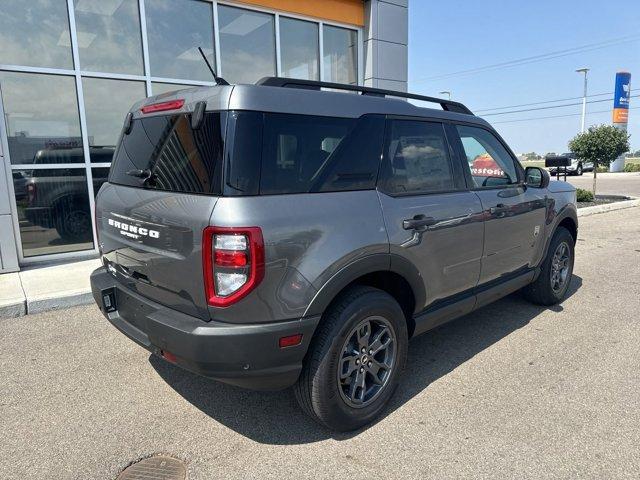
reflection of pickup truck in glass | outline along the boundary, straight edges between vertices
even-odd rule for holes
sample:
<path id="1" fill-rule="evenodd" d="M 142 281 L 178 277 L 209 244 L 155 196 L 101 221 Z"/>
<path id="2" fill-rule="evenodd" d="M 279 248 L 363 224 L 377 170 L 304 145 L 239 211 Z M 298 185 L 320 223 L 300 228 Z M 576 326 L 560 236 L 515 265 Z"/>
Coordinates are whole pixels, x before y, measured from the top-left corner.
<path id="1" fill-rule="evenodd" d="M 567 152 L 569 153 L 564 153 L 560 156 L 571 159 L 571 164 L 566 167 L 566 173 L 581 176 L 585 172 L 589 171 L 593 171 L 593 163 L 584 161 L 578 158 L 576 154 L 572 152 Z M 548 167 L 550 174 L 555 175 L 558 171 L 558 167 Z M 560 173 L 563 173 L 565 167 L 560 167 Z"/>
<path id="2" fill-rule="evenodd" d="M 90 241 L 92 237 L 91 219 L 83 151 L 81 147 L 67 149 L 39 150 L 34 157 L 34 164 L 78 164 L 78 168 L 54 168 L 26 170 L 20 182 L 26 198 L 24 214 L 29 223 L 47 228 L 55 228 L 62 239 L 73 242 Z M 113 148 L 90 147 L 91 158 L 95 162 L 110 162 L 113 154 Z M 95 168 L 93 180 L 94 192 L 98 191 L 102 183 L 106 181 L 108 169 Z"/>

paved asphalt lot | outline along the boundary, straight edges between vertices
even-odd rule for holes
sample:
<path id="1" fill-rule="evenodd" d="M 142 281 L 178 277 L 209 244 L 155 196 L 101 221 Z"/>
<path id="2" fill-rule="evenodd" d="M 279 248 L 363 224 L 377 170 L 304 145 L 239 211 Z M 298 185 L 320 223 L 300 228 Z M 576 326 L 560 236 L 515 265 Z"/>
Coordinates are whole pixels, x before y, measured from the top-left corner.
<path id="1" fill-rule="evenodd" d="M 640 172 L 632 173 L 601 173 L 597 175 L 597 193 L 605 195 L 627 195 L 636 197 L 640 197 Z M 567 181 L 577 187 L 590 190 L 592 189 L 593 179 L 593 172 L 586 172 L 581 176 L 568 176 Z"/>
<path id="2" fill-rule="evenodd" d="M 640 207 L 583 218 L 581 225 L 576 267 L 569 298 L 560 306 L 547 310 L 530 305 L 516 294 L 411 342 L 409 365 L 391 407 L 378 423 L 354 434 L 335 435 L 311 423 L 298 409 L 291 392 L 253 393 L 207 381 L 152 357 L 111 327 L 93 306 L 0 321 L 0 479 L 113 479 L 130 461 L 160 451 L 186 459 L 190 479 L 246 478 L 519 478 L 638 478 L 640 459 Z"/>

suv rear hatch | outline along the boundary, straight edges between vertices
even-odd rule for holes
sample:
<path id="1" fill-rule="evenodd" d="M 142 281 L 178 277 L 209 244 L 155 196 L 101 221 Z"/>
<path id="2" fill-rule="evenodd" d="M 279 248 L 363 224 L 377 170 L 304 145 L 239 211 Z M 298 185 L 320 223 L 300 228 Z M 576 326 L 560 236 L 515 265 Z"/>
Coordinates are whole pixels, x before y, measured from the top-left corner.
<path id="1" fill-rule="evenodd" d="M 153 115 L 146 115 L 135 109 L 127 118 L 120 141 L 115 153 L 108 182 L 101 188 L 96 205 L 96 217 L 99 239 L 106 267 L 120 282 L 136 292 L 161 304 L 205 320 L 209 319 L 204 287 L 201 250 L 203 230 L 207 226 L 221 189 L 223 148 L 227 113 L 218 111 L 204 111 L 204 102 L 192 102 L 185 105 L 171 96 L 165 107 L 152 109 Z M 202 90 L 192 91 L 187 97 L 202 97 Z M 157 97 L 146 103 L 156 103 L 162 99 Z M 162 108 L 179 110 L 162 111 Z M 209 94 L 213 89 L 205 89 Z"/>

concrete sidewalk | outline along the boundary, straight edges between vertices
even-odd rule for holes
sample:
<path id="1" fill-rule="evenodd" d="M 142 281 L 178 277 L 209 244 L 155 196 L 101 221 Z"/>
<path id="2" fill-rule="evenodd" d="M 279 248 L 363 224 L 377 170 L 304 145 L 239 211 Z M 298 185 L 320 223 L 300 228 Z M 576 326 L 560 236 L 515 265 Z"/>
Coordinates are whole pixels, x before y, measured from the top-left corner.
<path id="1" fill-rule="evenodd" d="M 19 272 L 0 275 L 0 318 L 14 317 L 73 306 L 87 304 L 93 301 L 90 288 L 89 279 L 90 273 L 101 264 L 99 258 L 47 266 L 31 266 Z"/>

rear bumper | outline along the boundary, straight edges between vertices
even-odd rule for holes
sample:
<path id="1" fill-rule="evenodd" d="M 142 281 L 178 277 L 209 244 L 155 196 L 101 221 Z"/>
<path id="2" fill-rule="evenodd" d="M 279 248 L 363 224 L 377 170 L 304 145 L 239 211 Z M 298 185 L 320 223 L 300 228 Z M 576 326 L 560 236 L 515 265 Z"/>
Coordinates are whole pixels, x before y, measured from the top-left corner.
<path id="1" fill-rule="evenodd" d="M 91 273 L 91 285 L 94 299 L 107 319 L 120 331 L 150 352 L 168 357 L 176 364 L 192 372 L 227 383 L 256 390 L 277 390 L 293 385 L 300 374 L 303 359 L 314 331 L 319 321 L 319 316 L 276 323 L 239 325 L 213 321 L 207 322 L 159 304 L 137 294 L 120 283 L 102 267 Z M 293 347 L 280 348 L 278 344 L 280 337 L 303 333 L 302 344 Z M 103 303 L 103 295 L 113 291 L 116 301 L 116 310 L 108 312 Z"/>

